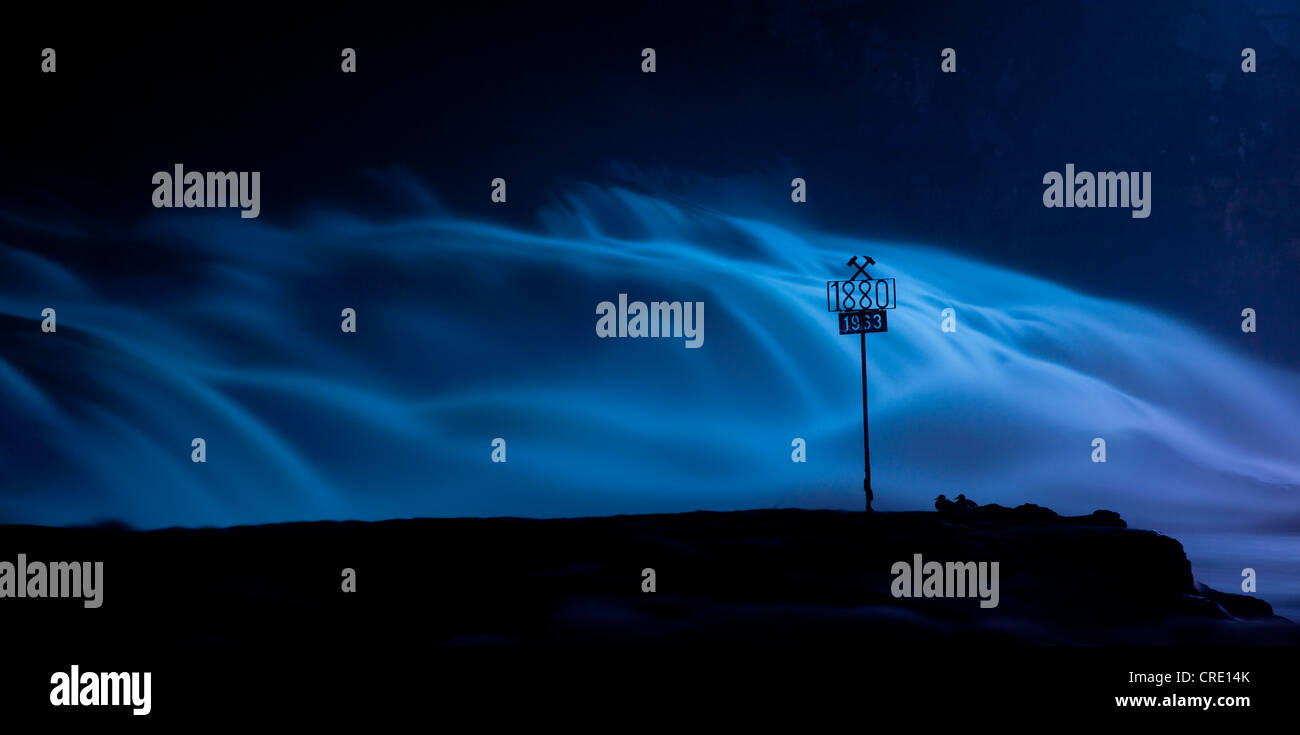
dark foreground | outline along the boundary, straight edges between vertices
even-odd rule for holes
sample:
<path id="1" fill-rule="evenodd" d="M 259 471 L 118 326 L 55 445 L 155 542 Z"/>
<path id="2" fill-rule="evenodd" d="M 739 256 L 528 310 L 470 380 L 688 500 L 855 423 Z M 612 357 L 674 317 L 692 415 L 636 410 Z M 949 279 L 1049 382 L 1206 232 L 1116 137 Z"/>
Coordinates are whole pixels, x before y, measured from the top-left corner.
<path id="1" fill-rule="evenodd" d="M 499 519 L 431 519 L 360 523 L 308 523 L 226 529 L 153 531 L 0 527 L 0 561 L 104 561 L 102 608 L 84 609 L 80 600 L 0 598 L 0 615 L 6 634 L 3 690 L 25 706 L 49 697 L 49 674 L 75 663 L 101 670 L 155 670 L 158 717 L 212 704 L 211 677 L 226 671 L 262 694 L 324 678 L 324 685 L 305 687 L 343 709 L 359 705 L 334 689 L 373 686 L 387 692 L 450 676 L 472 691 L 522 685 L 510 675 L 529 670 L 524 690 L 562 686 L 564 666 L 591 658 L 605 685 L 627 672 L 670 671 L 658 684 L 699 677 L 715 688 L 750 676 L 777 688 L 827 675 L 841 685 L 885 695 L 910 670 L 920 687 L 959 670 L 965 693 L 992 686 L 1008 697 L 1060 696 L 1066 709 L 1082 699 L 1101 707 L 1111 694 L 1168 694 L 1171 688 L 1133 687 L 1129 672 L 1256 668 L 1246 693 L 1281 683 L 1295 650 L 1271 647 L 1300 645 L 1300 628 L 1277 616 L 1261 599 L 1197 588 L 1179 542 L 1150 531 L 1126 529 L 1114 514 L 1061 519 L 1045 510 L 995 511 L 958 519 L 928 512 L 865 514 L 829 511 L 775 510 L 554 520 Z M 998 606 L 982 609 L 978 597 L 900 599 L 891 595 L 892 566 L 920 554 L 925 562 L 999 562 Z M 225 713 L 258 698 L 244 689 L 223 699 Z M 343 569 L 355 570 L 356 592 L 343 592 Z M 642 591 L 646 568 L 655 569 L 655 592 Z"/>

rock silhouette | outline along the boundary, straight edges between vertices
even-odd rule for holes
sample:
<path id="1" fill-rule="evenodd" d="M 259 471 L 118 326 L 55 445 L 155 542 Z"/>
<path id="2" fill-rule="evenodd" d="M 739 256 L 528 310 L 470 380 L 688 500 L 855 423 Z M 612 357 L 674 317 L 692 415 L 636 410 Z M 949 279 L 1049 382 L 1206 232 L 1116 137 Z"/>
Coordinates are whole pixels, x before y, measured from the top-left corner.
<path id="1" fill-rule="evenodd" d="M 387 647 L 471 643 L 738 642 L 796 643 L 870 639 L 925 646 L 941 638 L 1059 644 L 1300 643 L 1300 628 L 1275 615 L 1264 600 L 1197 587 L 1180 543 L 1153 531 L 1133 530 L 1109 510 L 1071 518 L 1028 503 L 1013 509 L 987 504 L 968 514 L 775 510 L 563 519 L 486 518 L 302 523 L 219 529 L 179 529 L 139 532 L 108 526 L 89 528 L 0 527 L 0 558 L 89 559 L 105 561 L 104 606 L 91 616 L 72 600 L 0 600 L 15 630 L 59 629 L 57 638 L 22 636 L 11 644 L 61 648 L 78 657 L 97 650 L 134 651 L 152 645 L 189 649 L 313 645 L 346 631 L 349 645 Z M 1000 562 L 1000 605 L 982 610 L 973 598 L 894 598 L 890 566 L 916 554 L 928 560 Z M 357 594 L 340 593 L 339 574 L 344 567 L 357 570 Z M 650 566 L 657 572 L 657 592 L 641 592 L 641 571 Z"/>

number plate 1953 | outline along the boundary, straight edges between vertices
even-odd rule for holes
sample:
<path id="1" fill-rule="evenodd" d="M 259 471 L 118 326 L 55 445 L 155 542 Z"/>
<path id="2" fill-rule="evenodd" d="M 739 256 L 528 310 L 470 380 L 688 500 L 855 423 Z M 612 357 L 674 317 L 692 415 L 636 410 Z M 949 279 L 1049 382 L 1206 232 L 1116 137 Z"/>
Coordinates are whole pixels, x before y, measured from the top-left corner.
<path id="1" fill-rule="evenodd" d="M 848 311 L 839 313 L 839 334 L 860 334 L 887 331 L 887 312 L 882 309 L 873 309 L 871 310 Z"/>

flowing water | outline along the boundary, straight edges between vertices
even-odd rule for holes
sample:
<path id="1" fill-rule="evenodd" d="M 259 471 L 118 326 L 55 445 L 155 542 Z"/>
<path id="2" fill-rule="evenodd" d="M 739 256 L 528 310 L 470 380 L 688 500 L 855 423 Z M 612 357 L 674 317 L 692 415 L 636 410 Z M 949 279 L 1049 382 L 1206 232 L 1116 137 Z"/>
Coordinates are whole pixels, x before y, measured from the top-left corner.
<path id="1" fill-rule="evenodd" d="M 1134 527 L 1153 528 L 1183 540 L 1199 580 L 1237 592 L 1243 567 L 1257 569 L 1260 595 L 1291 617 L 1300 617 L 1300 462 L 1293 431 L 1300 423 L 1300 376 L 1244 357 L 1223 337 L 1144 307 L 1094 298 L 1049 282 L 920 245 L 821 234 L 616 188 L 582 187 L 541 214 L 541 226 L 525 231 L 452 217 L 431 204 L 429 214 L 379 222 L 331 212 L 286 227 L 219 213 L 163 212 L 108 238 L 87 227 L 28 225 L 32 242 L 10 241 L 0 251 L 0 394 L 4 407 L 0 521 L 59 525 L 117 519 L 141 528 L 424 516 L 561 516 L 788 506 L 861 508 L 861 398 L 858 337 L 840 335 L 826 304 L 825 280 L 849 277 L 848 255 L 873 256 L 872 276 L 896 278 L 899 308 L 889 314 L 889 332 L 867 336 L 873 481 L 879 510 L 928 508 L 940 491 L 1008 505 L 1032 501 L 1066 514 L 1115 509 Z M 704 347 L 688 350 L 681 339 L 599 339 L 595 306 L 622 293 L 630 300 L 704 302 Z M 41 334 L 38 316 L 47 305 L 57 308 L 58 332 Z M 339 330 L 344 306 L 358 310 L 356 334 Z M 207 440 L 207 463 L 190 462 L 193 437 Z M 507 463 L 489 461 L 495 437 L 507 439 Z M 807 463 L 790 461 L 795 436 L 807 441 Z M 942 333 L 940 311 L 955 308 L 957 332 Z M 1107 462 L 1090 461 L 1095 437 L 1106 440 Z"/>

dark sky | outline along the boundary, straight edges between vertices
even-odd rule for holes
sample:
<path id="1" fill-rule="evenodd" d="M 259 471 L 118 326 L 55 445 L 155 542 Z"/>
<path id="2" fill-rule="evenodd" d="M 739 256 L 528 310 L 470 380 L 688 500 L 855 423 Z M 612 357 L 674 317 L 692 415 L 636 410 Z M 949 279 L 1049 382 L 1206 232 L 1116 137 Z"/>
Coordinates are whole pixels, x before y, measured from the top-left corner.
<path id="1" fill-rule="evenodd" d="M 74 224 L 109 242 L 149 213 L 150 175 L 181 160 L 192 169 L 263 171 L 263 217 L 275 223 L 334 206 L 381 217 L 418 206 L 383 183 L 402 172 L 423 182 L 452 212 L 531 228 L 536 210 L 575 182 L 619 180 L 731 211 L 787 217 L 845 233 L 931 243 L 1039 274 L 1092 293 L 1145 303 L 1182 316 L 1261 358 L 1300 366 L 1297 283 L 1300 270 L 1299 12 L 1294 3 L 1178 1 L 1163 2 L 827 3 L 694 3 L 492 4 L 480 9 L 340 9 L 275 17 L 265 10 L 146 20 L 114 15 L 111 31 L 95 17 L 49 17 L 5 24 L 2 61 L 7 133 L 0 157 L 0 235 L 13 236 L 16 218 Z M 1062 211 L 1042 208 L 1042 175 L 1068 163 L 1087 170 L 1150 170 L 1155 190 L 1150 219 L 1133 219 L 1123 210 Z M 63 254 L 93 260 L 102 268 L 171 267 L 133 260 L 129 248 Z M 513 205 L 506 211 L 488 209 L 487 181 L 508 175 Z M 710 181 L 748 181 L 753 197 L 712 202 Z M 786 205 L 792 176 L 809 181 L 810 203 L 796 211 Z M 1260 333 L 1241 341 L 1238 314 L 1244 305 L 1259 309 Z M 958 73 L 939 74 L 939 52 L 946 46 L 958 50 Z M 339 73 L 339 49 L 357 48 L 359 74 Z M 58 50 L 58 74 L 39 73 L 40 48 Z M 640 73 L 640 49 L 658 52 L 657 74 Z M 1241 48 L 1258 51 L 1258 73 L 1240 72 Z"/>

